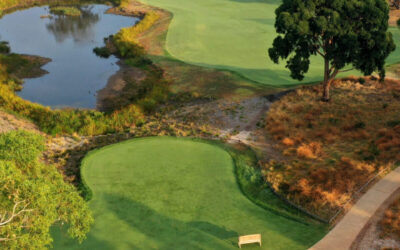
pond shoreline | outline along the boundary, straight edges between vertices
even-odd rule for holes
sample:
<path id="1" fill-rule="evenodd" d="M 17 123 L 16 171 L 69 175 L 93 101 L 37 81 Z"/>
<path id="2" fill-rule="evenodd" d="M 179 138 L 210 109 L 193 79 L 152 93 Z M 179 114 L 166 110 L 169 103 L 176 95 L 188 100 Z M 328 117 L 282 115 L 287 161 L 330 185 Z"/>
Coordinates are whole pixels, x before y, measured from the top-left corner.
<path id="1" fill-rule="evenodd" d="M 19 76 L 24 79 L 38 78 L 43 76 L 44 75 L 49 73 L 48 71 L 43 69 L 42 67 L 51 62 L 52 62 L 52 59 L 51 58 L 43 57 L 35 55 L 23 54 L 17 54 L 20 56 L 30 62 L 34 64 L 34 66 L 28 74 L 24 74 L 23 76 Z"/>
<path id="2" fill-rule="evenodd" d="M 60 74 L 56 72 L 66 72 L 76 77 L 74 82 L 79 83 L 79 79 L 80 73 L 85 79 L 87 78 L 83 73 L 85 72 L 73 71 L 80 68 L 73 67 L 67 67 L 63 69 L 59 67 L 59 69 L 55 68 L 54 63 L 46 68 L 47 70 L 40 68 L 53 60 L 59 63 L 61 62 L 59 56 L 52 57 L 52 53 L 42 53 L 43 49 L 33 49 L 28 50 L 22 49 L 17 42 L 15 50 L 19 56 L 30 61 L 38 61 L 38 68 L 28 74 L 18 75 L 16 76 L 21 79 L 21 82 L 32 83 L 36 84 L 39 82 L 41 84 L 36 86 L 41 87 L 46 86 L 53 88 L 59 88 L 57 93 L 61 91 L 65 81 L 61 80 L 67 78 L 60 78 L 60 81 L 57 80 Z M 83 81 L 83 89 L 78 86 L 80 90 L 76 89 L 73 87 L 68 87 L 65 91 L 72 93 L 78 91 L 82 94 L 82 90 L 87 91 L 90 93 L 95 93 L 103 89 L 107 89 L 107 84 L 114 79 L 118 78 L 128 67 L 121 68 L 122 59 L 115 55 L 111 60 L 112 67 L 107 67 L 106 62 L 99 62 L 99 65 L 104 68 L 96 73 L 92 69 L 89 77 L 90 77 L 87 85 Z M 74 101 L 70 102 L 67 100 L 59 102 L 48 102 L 45 100 L 41 100 L 27 96 L 23 93 L 28 93 L 28 95 L 32 95 L 30 89 L 34 88 L 30 84 L 27 90 L 22 84 L 18 87 L 18 91 L 23 91 L 19 95 L 25 99 L 40 103 L 46 106 L 54 104 L 55 109 L 59 109 L 56 106 L 60 105 L 64 108 L 101 110 L 96 108 L 97 99 L 97 95 L 92 96 L 89 101 L 83 101 L 82 106 L 78 106 L 74 107 Z M 96 46 L 103 46 L 103 38 L 109 35 L 114 35 L 123 27 L 130 27 L 136 25 L 138 20 L 137 16 L 132 14 L 126 15 L 120 15 L 116 14 L 111 11 L 113 8 L 102 3 L 102 1 L 94 1 L 103 6 L 100 12 L 104 17 L 109 16 L 104 20 L 116 19 L 112 17 L 108 17 L 113 15 L 117 16 L 125 16 L 125 21 L 120 23 L 120 28 L 116 22 L 116 24 L 118 29 L 109 29 L 110 33 L 102 33 L 96 36 Z M 11 15 L 18 10 L 24 10 L 31 9 L 35 7 L 45 8 L 46 10 L 52 5 L 47 2 L 49 1 L 40 1 L 39 4 L 32 4 L 29 6 L 26 4 L 13 7 L 5 10 L 5 12 Z M 32 81 L 29 79 L 37 78 L 49 73 L 53 73 L 53 77 L 48 75 L 42 82 L 40 79 Z M 96 58 L 90 49 L 88 49 L 84 45 L 85 54 L 91 54 L 90 58 Z M 5 35 L 4 40 L 10 40 L 12 48 L 15 41 Z M 93 1 L 89 2 L 85 2 L 82 6 L 92 6 L 88 3 L 93 3 Z M 28 55 L 18 54 L 22 52 L 28 52 Z M 104 75 L 102 72 L 109 72 Z M 88 42 L 93 44 L 93 40 Z M 74 61 L 73 56 L 70 61 Z M 95 60 L 102 61 L 100 58 Z M 83 71 L 85 68 L 80 67 Z M 83 96 L 79 95 L 82 100 Z M 54 49 L 53 45 L 50 46 Z M 69 2 L 68 0 L 63 2 Z M 93 5 L 97 7 L 97 4 Z M 107 93 L 105 90 L 103 93 Z"/>

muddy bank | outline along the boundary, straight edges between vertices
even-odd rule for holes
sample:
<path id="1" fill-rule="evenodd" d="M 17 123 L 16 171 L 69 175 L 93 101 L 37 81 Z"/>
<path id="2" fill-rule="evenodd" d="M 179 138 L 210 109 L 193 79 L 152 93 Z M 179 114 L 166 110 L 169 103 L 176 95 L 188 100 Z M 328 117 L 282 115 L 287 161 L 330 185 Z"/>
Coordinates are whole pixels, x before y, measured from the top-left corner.
<path id="1" fill-rule="evenodd" d="M 128 84 L 132 85 L 139 84 L 146 78 L 146 72 L 139 68 L 127 65 L 121 60 L 117 63 L 120 67 L 120 69 L 117 73 L 110 77 L 105 87 L 97 92 L 97 102 L 96 109 L 100 111 L 111 111 L 124 103 L 126 98 L 124 89 Z"/>
<path id="2" fill-rule="evenodd" d="M 26 70 L 22 67 L 14 73 L 18 78 L 23 78 L 21 79 L 28 78 L 37 78 L 49 73 L 49 72 L 41 68 L 43 67 L 43 66 L 52 61 L 52 59 L 44 57 L 39 56 L 31 55 L 20 54 L 21 57 L 29 62 L 29 66 Z"/>

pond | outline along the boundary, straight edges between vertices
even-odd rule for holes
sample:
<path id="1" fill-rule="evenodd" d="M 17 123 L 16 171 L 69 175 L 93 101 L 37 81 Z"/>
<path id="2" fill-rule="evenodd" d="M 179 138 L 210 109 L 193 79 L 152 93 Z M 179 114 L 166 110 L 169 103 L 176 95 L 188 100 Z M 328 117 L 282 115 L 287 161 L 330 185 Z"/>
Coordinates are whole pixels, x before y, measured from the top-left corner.
<path id="1" fill-rule="evenodd" d="M 80 108 L 96 108 L 96 92 L 105 87 L 109 78 L 119 70 L 117 63 L 118 59 L 112 56 L 107 59 L 97 57 L 93 52 L 93 48 L 104 46 L 104 38 L 116 33 L 122 28 L 134 25 L 139 19 L 135 18 L 104 13 L 110 7 L 103 5 L 78 6 L 82 13 L 80 17 L 54 15 L 50 18 L 40 18 L 49 14 L 49 7 L 36 7 L 12 13 L 0 19 L 0 40 L 8 41 L 13 53 L 36 55 L 53 59 L 42 68 L 50 73 L 41 77 L 32 79 L 25 79 L 23 90 L 17 94 L 25 99 L 55 108 L 69 107 Z"/>

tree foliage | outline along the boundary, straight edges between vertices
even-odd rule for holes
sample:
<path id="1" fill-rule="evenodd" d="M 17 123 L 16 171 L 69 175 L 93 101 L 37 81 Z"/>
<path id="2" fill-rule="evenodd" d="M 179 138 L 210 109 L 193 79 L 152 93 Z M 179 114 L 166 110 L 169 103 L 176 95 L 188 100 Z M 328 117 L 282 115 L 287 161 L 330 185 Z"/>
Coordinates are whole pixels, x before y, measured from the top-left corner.
<path id="1" fill-rule="evenodd" d="M 332 80 L 344 68 L 349 65 L 369 76 L 377 69 L 384 78 L 384 71 L 385 59 L 395 48 L 392 35 L 388 30 L 389 7 L 385 0 L 285 0 L 276 11 L 276 20 L 275 27 L 278 34 L 273 43 L 273 47 L 269 49 L 269 56 L 276 64 L 281 59 L 287 59 L 287 67 L 291 72 L 291 78 L 302 80 L 309 69 L 310 57 L 314 55 L 319 55 L 323 57 L 325 65 L 324 80 L 324 98 L 329 100 L 329 87 Z"/>
<path id="2" fill-rule="evenodd" d="M 62 175 L 53 167 L 41 163 L 38 159 L 43 149 L 44 139 L 39 135 L 26 132 L 13 132 L 0 135 L 0 249 L 42 249 L 51 245 L 52 240 L 49 229 L 56 223 L 65 223 L 69 226 L 68 231 L 70 236 L 83 241 L 93 222 L 91 213 L 87 205 L 73 186 L 64 182 Z"/>

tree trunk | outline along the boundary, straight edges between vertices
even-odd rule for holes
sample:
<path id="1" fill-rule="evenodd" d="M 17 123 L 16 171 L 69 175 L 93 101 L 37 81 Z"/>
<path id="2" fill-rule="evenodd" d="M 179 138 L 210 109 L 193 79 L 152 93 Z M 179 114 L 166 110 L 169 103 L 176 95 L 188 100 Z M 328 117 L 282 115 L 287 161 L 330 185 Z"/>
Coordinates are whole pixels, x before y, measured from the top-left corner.
<path id="1" fill-rule="evenodd" d="M 324 81 L 323 86 L 323 96 L 322 100 L 326 102 L 329 102 L 330 100 L 330 89 L 331 83 L 333 79 L 329 79 L 326 81 Z"/>
<path id="2" fill-rule="evenodd" d="M 325 66 L 324 67 L 324 74 L 323 91 L 323 95 L 322 100 L 326 102 L 328 102 L 330 99 L 330 83 L 331 85 L 330 75 L 329 62 L 326 58 L 324 61 Z"/>

